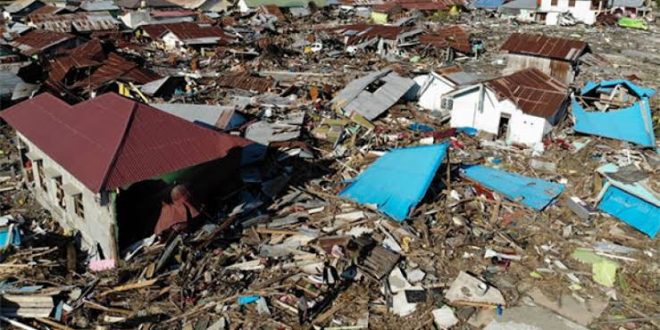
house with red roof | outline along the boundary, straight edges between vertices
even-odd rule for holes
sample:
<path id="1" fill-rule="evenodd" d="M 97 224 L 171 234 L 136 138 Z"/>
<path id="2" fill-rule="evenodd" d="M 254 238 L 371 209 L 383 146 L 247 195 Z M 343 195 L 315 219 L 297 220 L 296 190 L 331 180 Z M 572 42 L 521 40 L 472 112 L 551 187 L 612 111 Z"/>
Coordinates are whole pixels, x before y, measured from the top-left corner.
<path id="1" fill-rule="evenodd" d="M 509 143 L 542 148 L 542 140 L 566 115 L 568 104 L 568 86 L 562 82 L 550 76 L 535 68 L 529 68 L 512 74 L 462 87 L 444 95 L 440 105 L 451 114 L 450 126 L 455 128 L 470 127 L 488 133 Z"/>
<path id="2" fill-rule="evenodd" d="M 155 232 L 160 235 L 167 229 L 184 227 L 200 214 L 203 206 L 227 189 L 234 189 L 242 147 L 251 144 L 248 140 L 204 128 L 150 106 L 110 93 L 71 106 L 51 94 L 43 93 L 3 111 L 0 117 L 15 129 L 26 176 L 37 200 L 64 227 L 79 232 L 85 246 L 98 255 L 107 258 L 118 258 L 120 249 Z"/>

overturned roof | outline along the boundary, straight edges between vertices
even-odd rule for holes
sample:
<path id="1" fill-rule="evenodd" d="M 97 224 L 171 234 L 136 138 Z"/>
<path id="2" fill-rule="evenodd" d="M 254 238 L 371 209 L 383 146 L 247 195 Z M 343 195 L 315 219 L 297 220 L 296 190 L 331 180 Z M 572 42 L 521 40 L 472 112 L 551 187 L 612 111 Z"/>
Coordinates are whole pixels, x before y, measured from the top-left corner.
<path id="1" fill-rule="evenodd" d="M 18 104 L 0 113 L 1 117 L 93 192 L 98 192 L 117 188 L 224 157 L 231 149 L 249 144 L 247 140 L 203 128 L 149 106 L 122 97 L 116 94 L 107 94 L 72 106 L 50 94 L 43 94 Z"/>
<path id="2" fill-rule="evenodd" d="M 589 50 L 589 46 L 586 42 L 578 40 L 550 37 L 541 35 L 517 33 L 513 33 L 506 41 L 501 48 L 505 52 L 536 56 L 575 62 L 585 52 Z"/>
<path id="3" fill-rule="evenodd" d="M 11 46 L 18 49 L 23 55 L 29 56 L 40 53 L 52 47 L 72 39 L 76 37 L 67 33 L 43 30 L 32 30 L 26 34 L 17 38 L 10 43 Z"/>
<path id="4" fill-rule="evenodd" d="M 510 75 L 487 81 L 486 84 L 500 97 L 509 99 L 517 105 L 524 113 L 538 117 L 549 118 L 556 114 L 568 98 L 566 85 L 535 68 L 531 68 L 516 72 Z"/>

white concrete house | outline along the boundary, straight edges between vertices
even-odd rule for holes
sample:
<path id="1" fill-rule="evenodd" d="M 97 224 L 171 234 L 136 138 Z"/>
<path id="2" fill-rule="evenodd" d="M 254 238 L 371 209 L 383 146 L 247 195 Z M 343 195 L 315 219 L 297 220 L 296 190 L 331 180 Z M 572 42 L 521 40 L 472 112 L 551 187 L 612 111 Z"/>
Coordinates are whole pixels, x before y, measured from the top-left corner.
<path id="1" fill-rule="evenodd" d="M 418 76 L 413 79 L 419 88 L 415 91 L 418 99 L 418 104 L 421 108 L 438 114 L 442 117 L 449 116 L 449 112 L 443 110 L 441 102 L 444 95 L 460 87 L 476 83 L 482 79 L 478 75 L 461 71 L 461 69 L 456 67 L 451 67 L 438 70 L 438 72 L 433 71 L 428 74 Z"/>
<path id="2" fill-rule="evenodd" d="M 541 143 L 544 136 L 548 134 L 566 113 L 568 103 L 567 86 L 537 69 L 526 69 L 510 75 L 462 88 L 447 94 L 442 100 L 444 108 L 451 112 L 450 126 L 455 128 L 466 127 L 474 128 L 494 135 L 510 144 L 520 144 L 531 146 Z"/>
<path id="3" fill-rule="evenodd" d="M 596 23 L 596 16 L 606 7 L 605 0 L 540 0 L 540 5 L 537 10 L 541 20 L 546 22 L 544 23 L 548 25 L 557 25 L 561 23 L 560 15 L 563 13 L 570 13 L 577 21 L 589 25 Z"/>

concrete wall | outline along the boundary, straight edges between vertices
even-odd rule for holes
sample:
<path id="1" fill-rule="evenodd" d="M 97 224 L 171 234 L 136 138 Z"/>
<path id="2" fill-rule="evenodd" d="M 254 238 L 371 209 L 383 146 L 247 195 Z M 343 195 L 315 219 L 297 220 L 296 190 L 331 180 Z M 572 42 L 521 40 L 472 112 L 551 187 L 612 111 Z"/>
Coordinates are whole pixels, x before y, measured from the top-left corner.
<path id="1" fill-rule="evenodd" d="M 576 0 L 573 7 L 569 6 L 569 0 L 557 0 L 557 5 L 552 5 L 552 0 L 541 0 L 541 4 L 537 10 L 541 12 L 547 12 L 546 23 L 548 25 L 558 25 L 558 13 L 569 12 L 579 21 L 589 25 L 594 24 L 599 10 L 595 10 L 591 9 L 591 1 L 580 0 Z"/>
<path id="2" fill-rule="evenodd" d="M 547 58 L 510 53 L 506 54 L 507 66 L 503 71 L 503 75 L 508 75 L 524 69 L 533 67 L 538 69 L 550 76 L 551 76 L 567 84 L 572 83 L 575 76 L 575 73 L 570 62 L 554 60 Z"/>
<path id="3" fill-rule="evenodd" d="M 58 221 L 64 228 L 79 231 L 83 240 L 83 247 L 95 252 L 97 243 L 99 244 L 106 258 L 118 258 L 116 242 L 117 231 L 112 204 L 107 193 L 102 195 L 94 193 L 61 166 L 49 157 L 35 145 L 21 134 L 17 133 L 22 145 L 27 147 L 30 153 L 36 155 L 42 160 L 44 168 L 52 168 L 62 177 L 62 185 L 72 185 L 81 193 L 84 209 L 84 219 L 75 213 L 74 196 L 64 194 L 65 209 L 60 206 L 56 197 L 56 184 L 54 178 L 45 177 L 45 182 L 40 182 L 37 168 L 34 160 L 32 169 L 35 182 L 32 189 L 37 200 L 45 209 L 49 210 L 54 219 Z M 43 184 L 48 188 L 47 193 L 42 189 Z"/>
<path id="4" fill-rule="evenodd" d="M 427 82 L 428 86 L 420 96 L 419 98 L 418 105 L 424 109 L 434 111 L 441 111 L 441 100 L 443 96 L 451 91 L 455 88 L 455 85 L 446 79 L 442 77 L 435 74 L 431 74 L 427 77 L 432 81 Z"/>
<path id="5" fill-rule="evenodd" d="M 522 112 L 514 103 L 507 99 L 498 100 L 495 94 L 486 87 L 484 91 L 483 105 L 480 109 L 479 102 L 479 98 L 480 88 L 469 87 L 450 94 L 453 99 L 453 104 L 450 122 L 451 127 L 472 127 L 491 134 L 499 134 L 499 129 L 500 121 L 503 116 L 509 117 L 509 127 L 504 137 L 507 143 L 513 143 L 529 145 L 533 145 L 542 141 L 543 136 L 551 130 L 552 126 L 543 118 L 528 115 Z"/>

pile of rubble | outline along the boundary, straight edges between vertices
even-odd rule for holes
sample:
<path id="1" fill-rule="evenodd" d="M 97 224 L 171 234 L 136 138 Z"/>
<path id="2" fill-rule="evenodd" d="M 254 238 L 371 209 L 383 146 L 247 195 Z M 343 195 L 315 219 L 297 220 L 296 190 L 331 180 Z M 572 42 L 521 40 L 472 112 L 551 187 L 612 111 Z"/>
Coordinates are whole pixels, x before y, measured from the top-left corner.
<path id="1" fill-rule="evenodd" d="M 60 8 L 36 1 L 19 0 L 7 9 L 5 59 L 0 66 L 9 78 L 0 143 L 4 157 L 0 174 L 0 324 L 20 329 L 298 329 L 446 329 L 450 328 L 521 329 L 642 329 L 659 328 L 657 233 L 660 229 L 660 159 L 657 150 L 657 37 L 646 31 L 607 26 L 553 27 L 513 23 L 482 9 L 488 1 L 477 1 L 477 10 L 460 13 L 461 2 L 400 1 L 370 5 L 276 5 L 244 0 L 226 14 L 213 13 L 223 2 L 178 5 L 162 1 L 96 1 Z"/>

